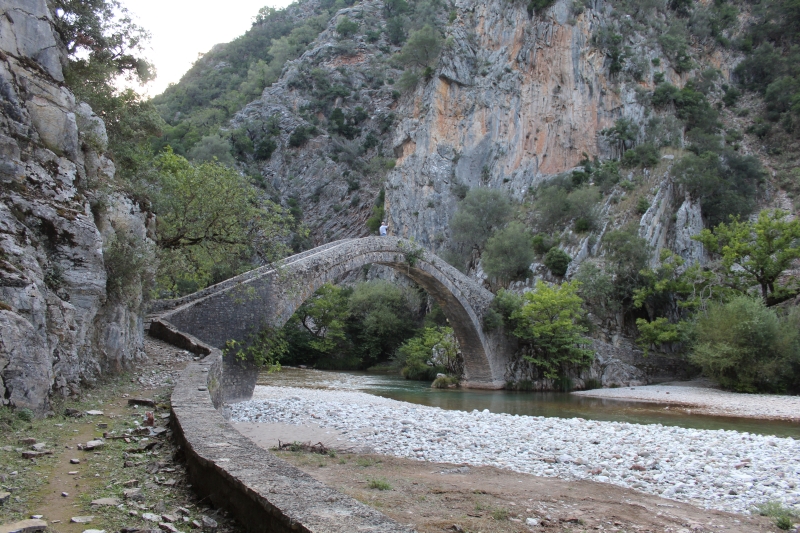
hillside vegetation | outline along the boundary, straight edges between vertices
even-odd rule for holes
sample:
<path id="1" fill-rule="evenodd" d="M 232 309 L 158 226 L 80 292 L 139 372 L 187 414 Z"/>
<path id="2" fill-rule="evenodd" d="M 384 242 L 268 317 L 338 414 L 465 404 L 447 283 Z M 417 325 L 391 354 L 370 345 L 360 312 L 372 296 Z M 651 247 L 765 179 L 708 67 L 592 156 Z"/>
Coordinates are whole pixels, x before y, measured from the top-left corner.
<path id="1" fill-rule="evenodd" d="M 472 11 L 434 0 L 347 3 L 309 0 L 281 10 L 262 8 L 248 33 L 203 55 L 182 80 L 148 103 L 108 84 L 121 71 L 147 77 L 147 65 L 137 58 L 138 39 L 129 41 L 130 59 L 73 55 L 70 78 L 76 91 L 107 117 L 121 185 L 159 216 L 156 249 L 160 263 L 156 293 L 161 296 L 182 295 L 256 265 L 334 238 L 372 233 L 392 205 L 394 220 L 420 220 L 401 226 L 465 272 L 482 278 L 493 292 L 528 286 L 527 300 L 501 298 L 486 327 L 506 327 L 522 344 L 521 353 L 540 377 L 555 379 L 591 365 L 584 334 L 603 339 L 623 332 L 646 350 L 685 357 L 729 387 L 744 390 L 796 390 L 800 385 L 800 341 L 795 334 L 798 315 L 785 307 L 800 291 L 796 276 L 786 274 L 800 255 L 798 222 L 791 217 L 800 202 L 800 70 L 800 9 L 796 0 L 693 2 L 689 0 L 625 0 L 608 4 L 587 0 L 496 4 L 509 18 L 524 12 L 531 31 L 539 24 L 592 29 L 584 46 L 601 54 L 603 88 L 625 102 L 609 125 L 598 132 L 595 151 L 569 154 L 579 165 L 556 174 L 533 176 L 523 188 L 495 162 L 513 147 L 496 143 L 482 163 L 459 163 L 460 150 L 442 142 L 436 148 L 453 170 L 444 186 L 433 163 L 414 160 L 413 124 L 425 131 L 427 118 L 441 112 L 437 87 L 444 83 L 466 87 L 515 78 L 519 65 L 491 64 Z M 309 327 L 303 316 L 293 318 L 287 361 L 313 361 L 332 368 L 346 364 L 329 357 L 333 346 L 355 366 L 414 356 L 412 348 L 398 349 L 422 324 L 419 319 L 387 347 L 343 347 L 354 340 L 354 306 L 328 290 L 302 309 L 310 317 L 323 302 L 341 308 L 332 328 Z M 100 9 L 88 14 L 65 2 L 77 18 L 61 17 L 65 40 L 85 16 L 101 25 L 112 13 Z M 736 329 L 743 320 L 777 333 L 762 342 Z M 543 305 L 562 317 L 545 328 L 537 310 Z M 652 236 L 657 227 L 666 236 L 656 242 Z M 126 31 L 143 37 L 141 30 L 129 24 Z M 91 76 L 99 85 L 76 83 Z M 749 353 L 762 354 L 748 367 Z M 423 189 L 427 202 L 413 202 Z M 436 233 L 423 221 L 436 220 Z M 398 179 L 409 171 L 415 181 Z"/>

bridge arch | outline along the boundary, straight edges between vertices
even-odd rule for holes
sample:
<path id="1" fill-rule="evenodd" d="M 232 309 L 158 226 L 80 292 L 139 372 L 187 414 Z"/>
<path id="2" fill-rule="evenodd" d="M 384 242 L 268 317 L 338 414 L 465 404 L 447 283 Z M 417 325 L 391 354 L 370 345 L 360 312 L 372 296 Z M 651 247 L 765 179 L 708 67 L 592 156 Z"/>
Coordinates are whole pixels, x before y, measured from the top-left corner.
<path id="1" fill-rule="evenodd" d="M 286 323 L 300 305 L 325 283 L 337 281 L 344 274 L 370 264 L 381 264 L 401 272 L 427 291 L 443 309 L 458 340 L 464 360 L 465 386 L 475 388 L 501 388 L 505 383 L 504 377 L 510 348 L 509 342 L 501 332 L 485 332 L 482 327 L 483 317 L 489 307 L 494 295 L 441 259 L 410 241 L 395 237 L 369 237 L 337 241 L 288 258 L 276 268 L 263 267 L 171 303 L 161 319 L 213 346 L 221 347 L 230 339 L 243 341 L 264 326 L 279 327 Z"/>

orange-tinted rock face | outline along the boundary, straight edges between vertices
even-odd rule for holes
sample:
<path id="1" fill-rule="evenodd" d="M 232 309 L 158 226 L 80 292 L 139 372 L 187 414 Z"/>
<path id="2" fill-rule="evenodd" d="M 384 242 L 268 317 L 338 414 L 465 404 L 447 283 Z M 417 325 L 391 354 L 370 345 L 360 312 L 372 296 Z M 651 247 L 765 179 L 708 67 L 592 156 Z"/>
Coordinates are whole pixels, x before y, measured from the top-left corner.
<path id="1" fill-rule="evenodd" d="M 644 112 L 635 99 L 633 88 L 617 88 L 606 79 L 605 55 L 588 45 L 593 25 L 598 24 L 595 15 L 583 14 L 572 24 L 567 23 L 568 2 L 557 2 L 554 8 L 531 19 L 522 5 L 499 0 L 485 3 L 463 2 L 459 11 L 461 15 L 434 78 L 417 88 L 412 109 L 401 115 L 416 118 L 404 120 L 395 136 L 395 153 L 399 156 L 397 169 L 388 177 L 387 197 L 392 199 L 391 217 L 398 228 L 410 228 L 407 234 L 435 246 L 447 226 L 447 214 L 454 212 L 456 199 L 450 191 L 454 183 L 503 188 L 519 198 L 532 186 L 551 176 L 574 168 L 585 155 L 610 155 L 598 134 L 621 116 L 641 116 Z"/>

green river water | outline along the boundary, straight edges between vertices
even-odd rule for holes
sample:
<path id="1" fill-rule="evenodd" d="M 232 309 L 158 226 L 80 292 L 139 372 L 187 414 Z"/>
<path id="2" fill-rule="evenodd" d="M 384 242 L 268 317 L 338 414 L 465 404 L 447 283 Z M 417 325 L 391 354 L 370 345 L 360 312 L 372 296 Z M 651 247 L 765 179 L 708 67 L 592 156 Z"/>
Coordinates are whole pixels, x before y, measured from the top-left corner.
<path id="1" fill-rule="evenodd" d="M 541 392 L 492 391 L 452 389 L 447 390 L 431 389 L 429 383 L 406 380 L 399 376 L 351 371 L 345 372 L 323 371 L 307 369 L 285 368 L 276 374 L 260 374 L 258 385 L 267 385 L 316 388 L 358 391 L 407 402 L 446 409 L 467 411 L 487 409 L 491 412 L 523 415 L 587 419 L 673 426 L 702 429 L 723 429 L 800 439 L 800 423 L 732 417 L 723 417 L 693 414 L 661 404 L 584 397 L 567 393 Z"/>

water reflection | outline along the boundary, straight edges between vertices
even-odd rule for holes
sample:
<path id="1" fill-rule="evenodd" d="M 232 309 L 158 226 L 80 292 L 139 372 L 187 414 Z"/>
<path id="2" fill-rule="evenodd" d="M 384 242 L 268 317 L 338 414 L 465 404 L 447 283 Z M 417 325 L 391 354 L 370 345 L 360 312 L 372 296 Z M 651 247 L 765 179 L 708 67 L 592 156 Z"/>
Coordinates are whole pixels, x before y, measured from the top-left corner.
<path id="1" fill-rule="evenodd" d="M 406 380 L 398 376 L 361 372 L 340 372 L 285 368 L 280 373 L 260 375 L 258 385 L 269 385 L 361 391 L 379 396 L 423 405 L 439 407 L 444 409 L 469 411 L 487 409 L 492 412 L 523 415 L 588 419 L 674 426 L 703 429 L 721 429 L 796 438 L 800 439 L 800 424 L 780 421 L 764 421 L 746 418 L 712 416 L 691 414 L 660 404 L 585 397 L 563 393 L 463 390 L 457 389 L 445 390 L 431 389 L 429 383 Z"/>

